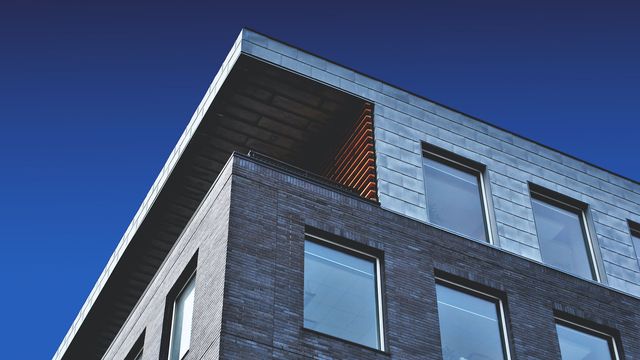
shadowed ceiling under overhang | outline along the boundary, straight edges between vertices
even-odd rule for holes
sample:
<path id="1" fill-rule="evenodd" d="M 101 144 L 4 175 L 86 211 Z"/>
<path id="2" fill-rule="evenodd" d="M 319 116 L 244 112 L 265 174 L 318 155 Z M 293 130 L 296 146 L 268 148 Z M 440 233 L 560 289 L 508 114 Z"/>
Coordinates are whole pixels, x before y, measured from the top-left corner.
<path id="1" fill-rule="evenodd" d="M 233 151 L 245 153 L 253 150 L 316 174 L 322 175 L 336 156 L 345 156 L 337 153 L 349 139 L 349 132 L 361 127 L 359 123 L 370 109 L 370 105 L 363 100 L 330 87 L 242 54 L 231 71 L 166 183 L 163 189 L 111 274 L 65 353 L 62 359 L 100 359 L 105 352 L 214 181 Z M 370 148 L 364 155 L 371 157 L 372 152 Z"/>

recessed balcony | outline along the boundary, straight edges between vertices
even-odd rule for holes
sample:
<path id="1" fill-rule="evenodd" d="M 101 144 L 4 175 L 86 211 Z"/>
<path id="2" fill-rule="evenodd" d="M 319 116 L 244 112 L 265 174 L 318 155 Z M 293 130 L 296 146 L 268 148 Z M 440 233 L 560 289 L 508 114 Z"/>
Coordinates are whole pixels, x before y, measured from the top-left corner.
<path id="1" fill-rule="evenodd" d="M 202 181 L 205 188 L 207 180 L 212 181 L 233 151 L 244 153 L 252 151 L 288 164 L 331 181 L 370 200 L 377 201 L 377 195 L 372 108 L 371 104 L 361 99 L 291 72 L 246 56 L 241 56 L 214 101 L 192 142 L 194 157 L 188 157 L 192 170 L 193 186 Z"/>

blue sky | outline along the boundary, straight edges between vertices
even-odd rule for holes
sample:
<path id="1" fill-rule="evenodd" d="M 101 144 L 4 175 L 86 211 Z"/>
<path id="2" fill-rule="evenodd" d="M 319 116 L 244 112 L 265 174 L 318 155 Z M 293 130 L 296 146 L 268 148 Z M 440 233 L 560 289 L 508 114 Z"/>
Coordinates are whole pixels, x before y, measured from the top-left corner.
<path id="1" fill-rule="evenodd" d="M 4 291 L 0 298 L 5 312 L 2 331 L 3 359 L 46 359 L 52 356 L 178 138 L 241 28 L 246 26 L 483 119 L 633 179 L 639 180 L 640 86 L 640 9 L 635 1 L 392 1 L 388 5 L 339 1 L 273 1 L 247 2 L 161 1 L 111 2 L 85 1 L 4 0 L 0 6 L 0 206 L 0 278 Z"/>

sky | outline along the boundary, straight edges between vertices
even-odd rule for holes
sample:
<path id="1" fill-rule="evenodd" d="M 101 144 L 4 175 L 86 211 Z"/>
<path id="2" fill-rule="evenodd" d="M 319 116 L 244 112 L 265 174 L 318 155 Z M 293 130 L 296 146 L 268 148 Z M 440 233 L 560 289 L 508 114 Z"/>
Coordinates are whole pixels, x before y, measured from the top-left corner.
<path id="1" fill-rule="evenodd" d="M 307 1 L 87 1 L 3 0 L 0 5 L 0 281 L 3 289 L 0 299 L 4 326 L 0 327 L 0 345 L 5 359 L 48 359 L 53 355 L 241 29 L 246 26 L 530 138 L 635 180 L 640 180 L 639 142 L 640 122 L 640 6 L 637 1 L 493 1 L 395 1 L 391 2 Z"/>

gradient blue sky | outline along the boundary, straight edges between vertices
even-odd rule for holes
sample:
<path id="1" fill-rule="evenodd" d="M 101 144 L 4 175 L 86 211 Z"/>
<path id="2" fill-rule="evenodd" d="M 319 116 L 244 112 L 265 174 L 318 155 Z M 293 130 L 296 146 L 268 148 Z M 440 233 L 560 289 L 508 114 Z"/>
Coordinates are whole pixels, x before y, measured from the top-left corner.
<path id="1" fill-rule="evenodd" d="M 0 253 L 1 308 L 4 312 L 1 341 L 4 359 L 46 359 L 52 356 L 201 98 L 241 28 L 247 26 L 531 138 L 636 180 L 640 179 L 639 153 L 640 113 L 640 13 L 637 1 L 392 1 L 387 6 L 373 2 L 350 3 L 346 1 L 224 1 L 126 1 L 3 1 L 0 9 L 0 238 L 3 247 Z"/>

